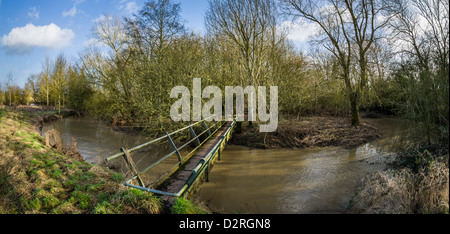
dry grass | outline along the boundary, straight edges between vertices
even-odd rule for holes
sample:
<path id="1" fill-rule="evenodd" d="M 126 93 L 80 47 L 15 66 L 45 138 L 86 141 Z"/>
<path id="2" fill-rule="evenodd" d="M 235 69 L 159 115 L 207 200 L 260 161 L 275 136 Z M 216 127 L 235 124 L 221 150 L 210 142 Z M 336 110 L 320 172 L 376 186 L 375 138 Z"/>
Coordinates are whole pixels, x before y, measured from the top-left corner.
<path id="1" fill-rule="evenodd" d="M 388 214 L 445 213 L 449 213 L 449 180 L 448 153 L 439 159 L 430 155 L 426 150 L 424 154 L 418 154 L 416 162 L 416 169 L 407 168 L 397 169 L 392 169 L 384 171 L 379 171 L 368 175 L 363 179 L 362 186 L 353 199 L 347 213 L 384 214 Z"/>

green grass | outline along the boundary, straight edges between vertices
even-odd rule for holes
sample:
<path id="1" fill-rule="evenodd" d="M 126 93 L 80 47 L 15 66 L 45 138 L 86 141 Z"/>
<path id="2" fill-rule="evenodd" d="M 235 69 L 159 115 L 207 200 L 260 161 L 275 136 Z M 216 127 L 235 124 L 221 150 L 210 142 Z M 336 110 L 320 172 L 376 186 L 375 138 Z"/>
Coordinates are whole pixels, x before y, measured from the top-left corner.
<path id="1" fill-rule="evenodd" d="M 6 115 L 7 111 L 4 109 L 0 109 L 0 123 L 1 123 L 4 116 Z"/>
<path id="2" fill-rule="evenodd" d="M 21 214 L 28 213 L 47 214 L 51 213 L 58 214 L 132 214 L 136 213 L 147 214 L 161 213 L 162 207 L 160 198 L 139 190 L 126 188 L 120 183 L 125 178 L 119 173 L 113 172 L 107 168 L 80 161 L 70 157 L 61 152 L 46 146 L 43 139 L 36 131 L 32 123 L 34 115 L 11 110 L 0 110 L 0 209 L 0 213 L 17 213 Z"/>
<path id="3" fill-rule="evenodd" d="M 174 214 L 206 214 L 209 212 L 207 212 L 203 209 L 197 205 L 193 204 L 192 201 L 182 198 L 178 198 L 175 202 L 171 208 L 171 212 Z"/>

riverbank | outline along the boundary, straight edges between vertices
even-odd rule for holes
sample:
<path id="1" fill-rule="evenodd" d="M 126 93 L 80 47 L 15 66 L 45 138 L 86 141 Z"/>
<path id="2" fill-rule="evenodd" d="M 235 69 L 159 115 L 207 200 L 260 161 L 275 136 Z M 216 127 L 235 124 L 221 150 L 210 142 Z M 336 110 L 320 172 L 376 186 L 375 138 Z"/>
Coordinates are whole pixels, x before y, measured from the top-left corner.
<path id="1" fill-rule="evenodd" d="M 256 124 L 250 125 L 246 122 L 242 123 L 242 131 L 236 133 L 233 140 L 234 144 L 246 146 L 253 148 L 269 149 L 288 148 L 309 148 L 333 146 L 339 146 L 345 148 L 353 148 L 381 137 L 380 133 L 376 127 L 363 121 L 360 127 L 352 127 L 348 118 L 329 116 L 316 116 L 304 117 L 299 120 L 297 118 L 288 116 L 284 119 L 280 120 L 277 131 L 270 133 L 260 133 L 259 128 Z"/>
<path id="2" fill-rule="evenodd" d="M 368 163 L 380 163 L 387 164 L 388 168 L 386 170 L 373 172 L 366 175 L 362 180 L 360 185 L 352 199 L 345 213 L 358 214 L 449 214 L 449 154 L 448 147 L 431 147 L 427 149 L 421 149 L 417 151 L 403 152 L 397 154 L 391 155 L 389 159 L 383 158 L 368 161 Z"/>
<path id="3" fill-rule="evenodd" d="M 0 110 L 0 213 L 8 214 L 20 213 L 45 214 L 49 213 L 62 214 L 68 214 L 81 213 L 90 214 L 117 213 L 121 214 L 142 213 L 150 214 L 161 213 L 162 207 L 159 198 L 143 191 L 126 188 L 120 184 L 124 179 L 122 175 L 112 171 L 107 168 L 87 163 L 71 157 L 60 150 L 46 146 L 44 138 L 39 135 L 37 125 L 46 113 L 38 111 L 26 111 L 12 108 Z"/>
<path id="4" fill-rule="evenodd" d="M 39 130 L 41 130 L 44 124 L 45 123 L 73 116 L 81 115 L 81 113 L 71 110 L 63 109 L 59 110 L 55 107 L 49 106 L 33 105 L 35 106 L 27 105 L 21 105 L 14 107 L 5 107 L 5 110 L 11 110 L 17 112 L 21 112 L 31 117 L 27 120 L 33 123 L 31 124 Z"/>

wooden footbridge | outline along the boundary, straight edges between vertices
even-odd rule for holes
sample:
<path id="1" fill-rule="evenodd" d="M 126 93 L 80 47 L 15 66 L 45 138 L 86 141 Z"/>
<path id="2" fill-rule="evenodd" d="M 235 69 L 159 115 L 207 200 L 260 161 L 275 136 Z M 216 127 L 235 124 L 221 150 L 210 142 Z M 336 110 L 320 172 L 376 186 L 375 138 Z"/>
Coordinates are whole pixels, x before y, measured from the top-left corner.
<path id="1" fill-rule="evenodd" d="M 130 149 L 121 148 L 119 153 L 105 159 L 108 162 L 114 159 L 123 158 L 125 164 L 131 173 L 131 175 L 123 184 L 130 187 L 161 195 L 167 199 L 175 197 L 185 197 L 202 177 L 209 181 L 209 172 L 215 160 L 220 160 L 220 155 L 229 140 L 236 125 L 236 118 L 231 122 L 217 122 L 213 120 L 213 116 L 194 123 L 189 124 L 185 127 L 171 133 L 166 133 L 165 135 L 151 141 Z M 173 149 L 170 153 L 161 157 L 155 162 L 141 170 L 138 169 L 131 155 L 134 151 L 141 150 L 145 147 L 163 141 L 167 141 Z M 146 180 L 143 175 L 162 163 L 167 163 L 167 161 L 177 162 L 156 179 L 151 181 Z M 175 134 L 181 134 L 184 131 L 189 131 L 190 139 L 178 148 L 172 138 Z"/>

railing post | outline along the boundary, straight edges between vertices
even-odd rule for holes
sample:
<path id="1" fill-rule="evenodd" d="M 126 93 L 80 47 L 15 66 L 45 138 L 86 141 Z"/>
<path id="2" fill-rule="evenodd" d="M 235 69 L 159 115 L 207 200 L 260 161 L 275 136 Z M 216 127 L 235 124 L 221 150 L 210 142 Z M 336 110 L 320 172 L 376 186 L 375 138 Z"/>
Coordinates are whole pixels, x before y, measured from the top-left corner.
<path id="1" fill-rule="evenodd" d="M 166 131 L 166 135 L 168 140 L 171 145 L 175 150 L 177 155 L 177 157 L 179 161 L 179 166 L 181 167 L 182 162 L 181 155 L 178 149 L 172 140 L 169 134 Z"/>
<path id="2" fill-rule="evenodd" d="M 226 138 L 224 134 L 222 137 L 221 135 L 221 139 L 218 151 L 218 161 L 221 161 L 221 152 L 222 144 L 224 144 L 226 140 L 225 140 Z M 224 146 L 225 148 L 225 145 Z"/>
<path id="3" fill-rule="evenodd" d="M 209 130 L 208 131 L 209 136 L 211 136 L 211 131 L 210 130 L 206 124 L 204 120 L 202 120 L 202 122 L 203 126 L 207 129 L 205 130 Z"/>
<path id="4" fill-rule="evenodd" d="M 209 171 L 210 167 L 209 169 L 209 164 L 208 164 L 205 169 L 206 182 L 209 182 Z"/>
<path id="5" fill-rule="evenodd" d="M 130 168 L 137 178 L 138 182 L 141 187 L 145 187 L 143 182 L 139 175 L 139 173 L 134 162 L 131 157 L 127 149 L 121 148 L 120 150 L 124 153 L 123 156 L 126 162 L 128 167 Z"/>
<path id="6" fill-rule="evenodd" d="M 219 148 L 218 155 L 218 161 L 221 161 L 221 151 Z"/>
<path id="7" fill-rule="evenodd" d="M 194 139 L 195 137 L 199 146 L 201 144 L 200 141 L 197 136 L 195 132 L 189 123 L 188 125 L 191 132 L 194 137 Z"/>
<path id="8" fill-rule="evenodd" d="M 217 123 L 213 118 L 213 121 L 216 128 L 217 129 L 218 128 Z"/>

